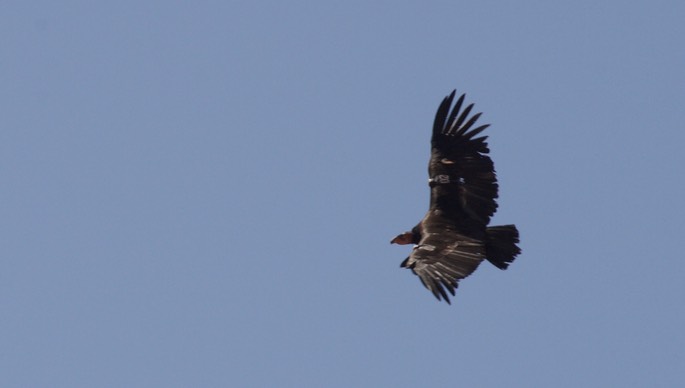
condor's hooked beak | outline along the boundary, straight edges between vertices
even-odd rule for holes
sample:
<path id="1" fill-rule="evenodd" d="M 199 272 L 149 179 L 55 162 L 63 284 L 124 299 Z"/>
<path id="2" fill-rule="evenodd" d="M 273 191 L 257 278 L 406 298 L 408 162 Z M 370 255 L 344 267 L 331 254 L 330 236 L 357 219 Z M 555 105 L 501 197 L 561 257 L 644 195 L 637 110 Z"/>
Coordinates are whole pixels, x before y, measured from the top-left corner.
<path id="1" fill-rule="evenodd" d="M 412 232 L 406 232 L 399 235 L 392 239 L 390 243 L 393 244 L 403 245 L 412 244 L 413 236 Z"/>

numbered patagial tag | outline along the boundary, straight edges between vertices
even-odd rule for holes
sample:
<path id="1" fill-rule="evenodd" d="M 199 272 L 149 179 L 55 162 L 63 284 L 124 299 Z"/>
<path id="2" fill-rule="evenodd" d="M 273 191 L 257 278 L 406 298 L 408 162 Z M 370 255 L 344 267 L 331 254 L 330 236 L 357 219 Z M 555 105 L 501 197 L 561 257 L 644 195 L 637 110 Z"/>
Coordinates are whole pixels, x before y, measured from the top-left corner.
<path id="1" fill-rule="evenodd" d="M 429 180 L 429 183 L 436 184 L 446 184 L 451 183 L 450 176 L 448 175 L 444 175 L 440 174 L 442 175 L 437 175 Z"/>

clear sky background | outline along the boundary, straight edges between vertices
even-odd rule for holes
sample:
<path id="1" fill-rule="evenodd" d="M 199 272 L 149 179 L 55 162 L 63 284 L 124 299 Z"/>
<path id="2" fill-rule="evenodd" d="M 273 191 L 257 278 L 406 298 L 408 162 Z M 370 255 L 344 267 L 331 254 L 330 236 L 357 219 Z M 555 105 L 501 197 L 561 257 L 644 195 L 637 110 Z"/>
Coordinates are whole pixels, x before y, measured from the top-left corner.
<path id="1" fill-rule="evenodd" d="M 0 381 L 2 387 L 627 387 L 674 387 L 685 383 L 685 282 L 683 181 L 685 162 L 685 2 L 681 1 L 191 1 L 4 1 L 0 3 Z M 523 253 L 505 273 L 486 263 L 463 282 L 451 306 L 436 301 L 411 272 L 398 267 L 411 248 L 389 245 L 391 237 L 414 226 L 428 208 L 426 167 L 432 118 L 441 99 L 456 87 L 483 115 L 501 187 L 495 224 L 516 223 L 521 231 Z"/>

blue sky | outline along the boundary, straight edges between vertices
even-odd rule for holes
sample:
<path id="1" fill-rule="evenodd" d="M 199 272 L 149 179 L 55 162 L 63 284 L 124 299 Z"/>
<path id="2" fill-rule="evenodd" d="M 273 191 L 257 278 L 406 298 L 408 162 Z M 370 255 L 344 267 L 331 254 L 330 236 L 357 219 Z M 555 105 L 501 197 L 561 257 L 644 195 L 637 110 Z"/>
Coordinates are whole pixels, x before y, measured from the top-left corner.
<path id="1" fill-rule="evenodd" d="M 679 1 L 469 2 L 91 1 L 12 1 L 0 3 L 0 180 L 0 366 L 2 387 L 190 387 L 381 387 L 453 386 L 476 387 L 672 387 L 685 382 L 685 262 L 682 251 L 685 96 L 685 3 Z M 456 87 L 482 114 L 502 189 L 494 224 L 516 223 L 521 232 L 523 253 L 505 273 L 485 264 L 462 284 L 451 306 L 437 302 L 411 273 L 398 267 L 410 248 L 389 245 L 390 238 L 414 225 L 427 209 L 426 167 L 430 129 L 437 104 Z"/>

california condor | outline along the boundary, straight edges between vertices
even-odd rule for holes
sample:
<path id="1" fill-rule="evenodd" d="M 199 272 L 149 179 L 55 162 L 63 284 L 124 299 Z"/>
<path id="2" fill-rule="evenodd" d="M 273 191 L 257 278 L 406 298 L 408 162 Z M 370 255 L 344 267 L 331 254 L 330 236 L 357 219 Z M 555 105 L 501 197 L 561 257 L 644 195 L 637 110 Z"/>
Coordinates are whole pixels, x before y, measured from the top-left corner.
<path id="1" fill-rule="evenodd" d="M 459 281 L 474 272 L 483 260 L 487 260 L 498 268 L 504 271 L 521 251 L 517 244 L 519 240 L 519 233 L 515 225 L 487 226 L 498 206 L 495 200 L 498 196 L 498 186 L 493 163 L 488 155 L 487 136 L 475 137 L 490 125 L 486 124 L 472 128 L 482 113 L 470 116 L 473 104 L 468 105 L 462 112 L 465 95 L 460 96 L 450 111 L 456 90 L 442 100 L 435 117 L 431 142 L 431 155 L 428 168 L 431 195 L 429 209 L 426 215 L 412 230 L 396 236 L 391 242 L 397 244 L 415 244 L 410 256 L 401 263 L 401 267 L 411 269 L 438 300 L 444 299 L 449 305 L 450 301 L 447 291 L 454 296 Z"/>

